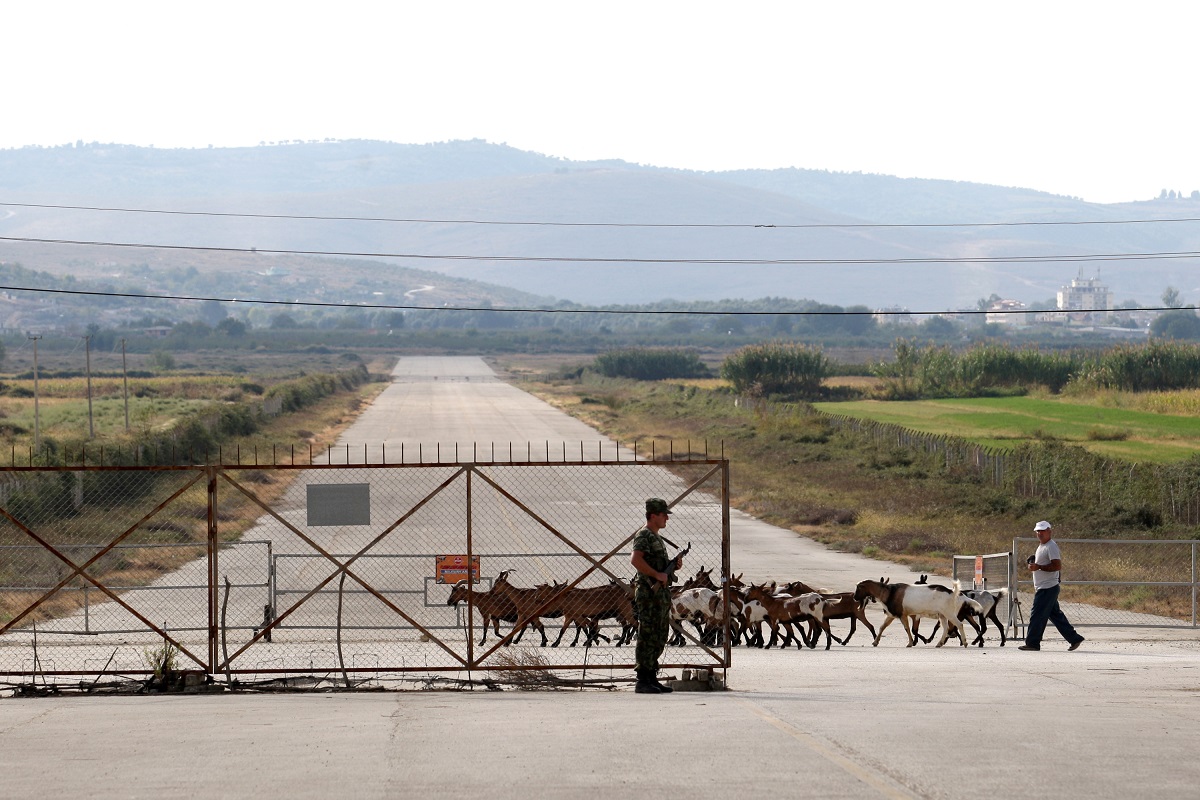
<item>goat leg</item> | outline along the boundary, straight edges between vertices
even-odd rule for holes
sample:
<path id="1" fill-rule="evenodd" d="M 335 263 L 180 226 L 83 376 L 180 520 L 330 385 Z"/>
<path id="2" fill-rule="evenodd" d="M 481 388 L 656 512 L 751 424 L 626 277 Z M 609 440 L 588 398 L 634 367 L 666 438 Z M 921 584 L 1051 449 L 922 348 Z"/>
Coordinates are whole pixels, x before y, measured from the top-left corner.
<path id="1" fill-rule="evenodd" d="M 867 628 L 870 634 L 873 636 L 875 635 L 875 630 L 873 626 L 870 622 L 866 617 L 864 611 L 861 616 L 856 615 L 856 619 L 860 619 Z M 847 637 L 847 641 L 850 639 Z"/>
<path id="2" fill-rule="evenodd" d="M 805 640 L 806 647 L 814 649 L 819 642 L 820 632 L 818 624 L 815 620 L 811 618 L 807 620 L 808 635 Z"/>
<path id="3" fill-rule="evenodd" d="M 1005 646 L 1006 638 L 1004 627 L 1000 622 L 996 614 L 995 606 L 989 611 L 988 618 L 992 619 L 1000 633 L 1001 639 L 1001 647 Z"/>
<path id="4" fill-rule="evenodd" d="M 969 623 L 976 632 L 976 637 L 972 640 L 971 644 L 980 647 L 984 647 L 984 632 L 986 629 L 986 618 L 981 617 L 982 623 L 982 627 L 974 621 L 973 614 L 970 614 L 960 619 L 960 627 L 962 621 Z"/>
<path id="5" fill-rule="evenodd" d="M 890 624 L 896 617 L 892 616 L 889 614 L 881 625 L 876 634 L 872 645 L 877 647 L 883 633 Z"/>
<path id="6" fill-rule="evenodd" d="M 931 643 L 938 632 L 940 628 L 940 621 L 935 621 L 935 626 L 928 636 L 924 637 L 919 634 L 920 617 L 915 617 L 912 626 L 912 632 L 913 638 L 921 643 L 926 644 Z"/>
<path id="7" fill-rule="evenodd" d="M 765 649 L 771 649 L 779 639 L 778 623 L 772 618 L 768 618 L 768 624 L 770 625 L 772 633 L 769 640 L 765 646 Z"/>

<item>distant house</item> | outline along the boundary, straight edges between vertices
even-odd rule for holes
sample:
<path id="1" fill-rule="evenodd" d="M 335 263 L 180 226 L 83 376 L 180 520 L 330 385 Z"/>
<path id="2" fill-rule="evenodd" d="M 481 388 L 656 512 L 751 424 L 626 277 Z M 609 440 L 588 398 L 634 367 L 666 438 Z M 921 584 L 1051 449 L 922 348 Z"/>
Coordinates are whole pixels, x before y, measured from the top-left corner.
<path id="1" fill-rule="evenodd" d="M 152 338 L 165 338 L 170 335 L 172 328 L 169 326 L 155 326 L 142 329 L 143 335 Z"/>
<path id="2" fill-rule="evenodd" d="M 1008 299 L 1002 299 L 991 303 L 986 311 L 986 323 L 991 324 L 997 324 L 1009 326 L 1024 326 L 1030 324 L 1030 314 L 1014 313 L 1028 310 L 1028 306 L 1020 301 Z"/>
<path id="3" fill-rule="evenodd" d="M 914 316 L 907 307 L 899 306 L 889 306 L 875 309 L 873 315 L 876 321 L 881 324 L 917 324 L 918 320 Z"/>
<path id="4" fill-rule="evenodd" d="M 1057 306 L 1059 310 L 1071 312 L 1068 318 L 1073 322 L 1099 322 L 1107 319 L 1113 308 L 1113 296 L 1108 287 L 1100 283 L 1100 278 L 1087 278 L 1077 277 L 1067 286 L 1063 286 L 1057 294 Z"/>

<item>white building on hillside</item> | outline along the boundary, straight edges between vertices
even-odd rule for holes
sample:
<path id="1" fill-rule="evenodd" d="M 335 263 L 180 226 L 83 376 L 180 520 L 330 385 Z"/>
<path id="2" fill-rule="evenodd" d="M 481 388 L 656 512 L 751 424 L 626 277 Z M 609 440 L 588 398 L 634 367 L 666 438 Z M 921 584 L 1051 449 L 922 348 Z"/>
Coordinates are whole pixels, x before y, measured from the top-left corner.
<path id="1" fill-rule="evenodd" d="M 1067 286 L 1062 287 L 1057 294 L 1057 309 L 1072 312 L 1104 312 L 1093 315 L 1098 318 L 1106 318 L 1113 307 L 1113 295 L 1107 286 L 1100 283 L 1099 277 L 1087 278 L 1077 277 Z M 1093 316 L 1089 313 L 1080 315 L 1088 317 Z M 1073 313 L 1072 319 L 1079 319 Z"/>

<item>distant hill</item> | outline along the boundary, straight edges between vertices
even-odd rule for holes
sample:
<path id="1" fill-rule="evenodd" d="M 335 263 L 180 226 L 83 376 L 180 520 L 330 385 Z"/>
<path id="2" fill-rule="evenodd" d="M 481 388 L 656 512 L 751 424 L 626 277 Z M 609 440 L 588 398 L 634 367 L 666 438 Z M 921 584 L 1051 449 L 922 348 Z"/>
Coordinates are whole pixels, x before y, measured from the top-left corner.
<path id="1" fill-rule="evenodd" d="M 0 202 L 256 214 L 474 221 L 469 224 L 275 219 L 72 211 L 0 206 L 0 236 L 218 247 L 409 255 L 405 258 L 341 259 L 331 274 L 329 263 L 287 257 L 288 270 L 337 277 L 327 288 L 354 283 L 373 297 L 390 283 L 404 283 L 407 268 L 477 283 L 440 287 L 445 302 L 454 302 L 467 285 L 477 301 L 481 292 L 498 305 L 551 297 L 589 305 L 782 296 L 839 304 L 904 305 L 918 311 L 965 307 L 993 293 L 1027 302 L 1045 302 L 1077 274 L 1101 276 L 1118 298 L 1156 304 L 1165 286 L 1176 286 L 1187 303 L 1200 300 L 1200 275 L 1193 260 L 972 264 L 722 264 L 711 261 L 866 260 L 1200 251 L 1200 224 L 1007 226 L 1012 223 L 1200 216 L 1200 202 L 1179 199 L 1106 206 L 1020 188 L 796 169 L 708 172 L 663 169 L 620 162 L 572 162 L 477 140 L 415 145 L 371 141 L 347 141 L 236 148 L 173 150 L 107 145 L 0 150 Z M 0 259 L 47 272 L 114 275 L 141 263 L 243 272 L 269 257 L 135 248 L 46 246 L 0 241 Z M 918 225 L 1004 222 L 993 227 L 791 227 L 874 223 Z"/>

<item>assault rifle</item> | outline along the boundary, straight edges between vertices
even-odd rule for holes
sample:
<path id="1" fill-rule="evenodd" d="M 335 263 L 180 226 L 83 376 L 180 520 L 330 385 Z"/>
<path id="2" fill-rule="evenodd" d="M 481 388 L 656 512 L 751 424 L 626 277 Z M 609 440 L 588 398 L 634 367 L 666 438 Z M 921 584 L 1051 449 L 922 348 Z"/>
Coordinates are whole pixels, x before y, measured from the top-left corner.
<path id="1" fill-rule="evenodd" d="M 675 581 L 676 566 L 679 561 L 690 552 L 691 546 L 690 540 L 686 547 L 678 552 L 675 556 L 670 558 L 668 562 L 667 567 L 664 571 L 667 577 L 666 586 L 669 588 Z"/>

